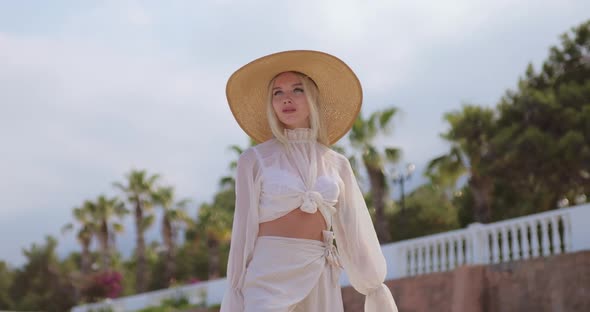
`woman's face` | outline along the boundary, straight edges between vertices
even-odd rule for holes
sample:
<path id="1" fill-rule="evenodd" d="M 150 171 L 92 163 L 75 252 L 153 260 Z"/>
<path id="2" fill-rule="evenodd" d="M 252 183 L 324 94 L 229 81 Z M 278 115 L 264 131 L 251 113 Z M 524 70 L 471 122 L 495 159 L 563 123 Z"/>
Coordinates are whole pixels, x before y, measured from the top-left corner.
<path id="1" fill-rule="evenodd" d="M 286 128 L 290 129 L 301 128 L 310 128 L 310 123 L 309 119 L 310 113 L 309 105 L 300 79 L 294 72 L 284 72 L 277 76 L 272 87 L 272 104 L 276 115 Z"/>

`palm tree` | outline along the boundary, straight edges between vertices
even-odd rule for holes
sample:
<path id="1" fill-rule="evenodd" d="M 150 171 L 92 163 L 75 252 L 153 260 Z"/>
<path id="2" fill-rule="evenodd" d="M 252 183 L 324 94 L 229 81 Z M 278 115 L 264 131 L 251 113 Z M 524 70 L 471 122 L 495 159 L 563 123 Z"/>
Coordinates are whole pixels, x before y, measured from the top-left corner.
<path id="1" fill-rule="evenodd" d="M 145 245 L 144 232 L 154 223 L 154 217 L 151 213 L 151 209 L 153 205 L 151 201 L 155 185 L 159 178 L 157 174 L 149 176 L 145 170 L 132 170 L 126 177 L 126 185 L 116 182 L 113 184 L 127 195 L 127 201 L 133 208 L 136 232 L 136 255 L 137 259 L 136 274 L 136 291 L 140 293 L 145 291 L 147 286 L 147 272 L 145 250 Z"/>
<path id="2" fill-rule="evenodd" d="M 91 261 L 90 248 L 93 239 L 96 233 L 96 226 L 87 205 L 73 208 L 73 214 L 75 221 L 80 225 L 76 236 L 82 248 L 81 259 L 81 270 L 84 275 L 90 272 Z M 68 223 L 62 227 L 62 234 L 71 231 L 74 227 L 74 223 Z"/>
<path id="3" fill-rule="evenodd" d="M 233 207 L 235 200 L 234 192 L 231 188 L 217 193 L 214 200 L 213 204 L 204 203 L 200 206 L 198 214 L 198 220 L 196 224 L 196 240 L 204 239 L 207 246 L 209 259 L 209 279 L 215 279 L 220 277 L 220 264 L 221 260 L 220 253 L 220 245 L 225 242 L 229 242 L 231 238 L 232 215 L 229 207 Z"/>
<path id="4" fill-rule="evenodd" d="M 123 203 L 116 197 L 108 198 L 104 195 L 100 195 L 95 202 L 91 202 L 87 201 L 85 204 L 91 212 L 92 217 L 95 221 L 96 230 L 96 234 L 99 241 L 102 256 L 101 263 L 102 270 L 109 268 L 111 261 L 111 252 L 114 247 L 115 235 L 123 232 L 123 225 L 117 221 L 125 216 L 128 212 Z"/>
<path id="5" fill-rule="evenodd" d="M 165 279 L 167 283 L 175 276 L 176 270 L 176 244 L 178 232 L 181 227 L 191 221 L 186 212 L 185 209 L 190 200 L 186 199 L 176 202 L 173 187 L 162 187 L 157 189 L 153 195 L 153 202 L 161 208 L 163 209 L 162 224 L 162 228 L 161 232 L 163 241 L 166 248 L 166 266 Z"/>
<path id="6" fill-rule="evenodd" d="M 375 112 L 370 115 L 368 119 L 364 119 L 360 113 L 353 126 L 349 135 L 349 139 L 353 147 L 362 153 L 362 162 L 367 172 L 370 184 L 372 203 L 375 209 L 376 225 L 376 232 L 381 243 L 386 243 L 391 240 L 388 221 L 384 214 L 387 199 L 388 185 L 384 171 L 385 162 L 394 163 L 398 161 L 401 153 L 399 149 L 391 147 L 385 147 L 382 153 L 375 147 L 374 142 L 375 138 L 380 134 L 388 134 L 394 116 L 397 112 L 397 108 L 390 108 L 384 110 Z"/>
<path id="7" fill-rule="evenodd" d="M 458 179 L 466 173 L 469 175 L 468 185 L 474 200 L 473 215 L 474 221 L 485 223 L 491 221 L 491 206 L 493 187 L 493 182 L 488 173 L 493 157 L 494 149 L 491 141 L 494 131 L 495 115 L 492 109 L 469 105 L 465 105 L 461 111 L 445 114 L 445 119 L 450 125 L 450 129 L 440 136 L 451 143 L 451 148 L 449 153 L 436 158 L 429 163 L 427 172 L 445 185 L 455 185 Z"/>
<path id="8" fill-rule="evenodd" d="M 447 201 L 451 201 L 453 195 L 457 189 L 457 182 L 463 175 L 467 173 L 467 169 L 464 164 L 463 155 L 457 146 L 452 146 L 449 153 L 438 157 L 430 161 L 425 172 L 425 176 L 428 177 L 432 185 L 442 188 L 444 196 Z"/>

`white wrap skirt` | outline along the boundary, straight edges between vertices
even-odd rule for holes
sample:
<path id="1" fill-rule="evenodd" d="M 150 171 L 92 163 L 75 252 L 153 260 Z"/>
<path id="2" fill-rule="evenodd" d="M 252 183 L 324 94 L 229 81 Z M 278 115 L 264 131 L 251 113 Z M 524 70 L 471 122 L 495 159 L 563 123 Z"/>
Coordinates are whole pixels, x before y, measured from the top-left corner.
<path id="1" fill-rule="evenodd" d="M 254 248 L 253 257 L 246 271 L 243 289 L 245 312 L 297 312 L 301 311 L 310 312 L 343 312 L 343 306 L 339 281 L 341 267 L 336 249 L 333 242 L 334 238 L 332 231 L 323 231 L 323 241 L 272 236 L 264 236 L 258 237 Z"/>

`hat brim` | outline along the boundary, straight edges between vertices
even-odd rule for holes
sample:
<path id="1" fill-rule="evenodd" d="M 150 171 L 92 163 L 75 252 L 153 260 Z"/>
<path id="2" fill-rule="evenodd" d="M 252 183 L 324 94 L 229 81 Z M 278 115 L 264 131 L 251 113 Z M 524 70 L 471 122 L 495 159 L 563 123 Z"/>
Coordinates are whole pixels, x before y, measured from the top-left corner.
<path id="1" fill-rule="evenodd" d="M 349 131 L 360 111 L 362 100 L 362 90 L 361 85 L 357 77 L 347 64 L 334 56 L 323 52 L 306 50 L 293 50 L 268 55 L 255 60 L 245 65 L 232 74 L 227 83 L 226 94 L 231 111 L 241 128 L 254 140 L 260 143 L 268 140 L 273 137 L 266 115 L 266 107 L 269 83 L 275 76 L 283 72 L 291 71 L 303 73 L 312 79 L 319 88 L 319 102 L 318 107 L 322 124 L 326 129 L 329 145 L 334 144 Z"/>

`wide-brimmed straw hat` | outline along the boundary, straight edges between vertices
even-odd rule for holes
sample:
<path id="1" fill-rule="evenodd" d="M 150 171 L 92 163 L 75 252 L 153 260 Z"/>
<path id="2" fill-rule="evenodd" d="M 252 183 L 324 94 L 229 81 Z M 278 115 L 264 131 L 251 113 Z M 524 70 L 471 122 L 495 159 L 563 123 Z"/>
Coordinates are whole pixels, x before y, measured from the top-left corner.
<path id="1" fill-rule="evenodd" d="M 253 139 L 258 142 L 263 142 L 273 137 L 267 118 L 266 111 L 269 83 L 274 77 L 283 72 L 291 71 L 303 73 L 312 79 L 319 89 L 319 100 L 318 107 L 322 123 L 326 129 L 329 144 L 335 143 L 350 130 L 360 110 L 362 101 L 362 90 L 359 80 L 352 70 L 340 59 L 324 52 L 304 50 L 293 50 L 268 55 L 257 59 L 245 65 L 232 74 L 227 83 L 226 94 L 231 111 L 241 128 Z"/>

